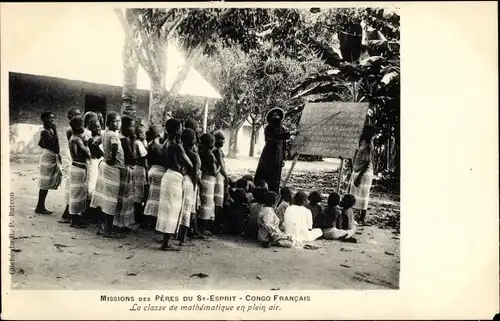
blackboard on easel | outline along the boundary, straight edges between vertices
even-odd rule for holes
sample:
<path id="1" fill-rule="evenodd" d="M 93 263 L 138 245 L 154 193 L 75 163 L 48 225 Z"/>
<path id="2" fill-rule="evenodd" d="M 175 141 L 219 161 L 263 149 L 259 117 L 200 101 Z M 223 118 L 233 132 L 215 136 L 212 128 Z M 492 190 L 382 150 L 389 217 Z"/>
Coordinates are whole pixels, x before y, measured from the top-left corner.
<path id="1" fill-rule="evenodd" d="M 292 152 L 296 155 L 284 181 L 283 185 L 286 185 L 300 155 L 313 155 L 340 159 L 341 161 L 337 190 L 338 193 L 340 189 L 344 160 L 352 158 L 359 144 L 359 139 L 363 129 L 368 111 L 369 103 L 339 102 L 326 102 L 324 103 L 310 103 L 306 104 L 302 113 L 298 128 L 299 132 L 292 145 Z"/>

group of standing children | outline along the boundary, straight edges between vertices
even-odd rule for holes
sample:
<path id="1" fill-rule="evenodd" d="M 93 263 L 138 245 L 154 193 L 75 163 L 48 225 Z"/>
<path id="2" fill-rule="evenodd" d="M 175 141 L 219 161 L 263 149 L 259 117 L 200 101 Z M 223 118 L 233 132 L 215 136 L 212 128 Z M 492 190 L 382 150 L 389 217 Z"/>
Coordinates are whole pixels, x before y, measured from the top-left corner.
<path id="1" fill-rule="evenodd" d="M 223 210 L 228 178 L 222 148 L 224 144 L 224 135 L 220 132 L 201 134 L 198 123 L 191 119 L 182 124 L 178 119 L 168 119 L 164 126 L 152 125 L 147 132 L 144 126 L 132 117 L 111 111 L 106 116 L 106 121 L 99 113 L 87 112 L 82 119 L 79 109 L 72 108 L 68 113 L 69 127 L 66 132 L 71 159 L 66 185 L 66 207 L 60 222 L 75 228 L 86 228 L 91 220 L 98 222 L 98 234 L 110 238 L 122 238 L 138 224 L 143 228 L 153 228 L 163 235 L 161 250 L 177 252 L 181 248 L 173 243 L 177 240 L 179 245 L 191 245 L 186 237 L 205 239 L 216 230 Z M 47 192 L 60 186 L 62 177 L 60 152 L 54 114 L 46 112 L 41 115 L 44 126 L 39 144 L 43 151 L 40 162 L 39 200 L 35 212 L 41 214 L 52 214 L 45 207 Z"/>

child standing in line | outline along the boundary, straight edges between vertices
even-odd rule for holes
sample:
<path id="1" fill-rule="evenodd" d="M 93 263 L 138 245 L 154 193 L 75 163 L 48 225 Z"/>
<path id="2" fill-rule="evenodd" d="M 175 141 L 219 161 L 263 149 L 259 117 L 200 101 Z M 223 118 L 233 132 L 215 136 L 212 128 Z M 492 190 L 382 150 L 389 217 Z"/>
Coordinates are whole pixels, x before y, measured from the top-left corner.
<path id="1" fill-rule="evenodd" d="M 88 143 L 89 151 L 90 149 L 91 159 L 88 168 L 88 188 L 89 206 L 87 209 L 87 213 L 89 218 L 91 222 L 97 223 L 99 220 L 98 215 L 99 215 L 98 211 L 94 208 L 90 207 L 92 196 L 94 192 L 97 180 L 98 172 L 99 168 L 99 164 L 103 158 L 102 141 L 102 132 L 100 123 L 98 119 L 91 119 L 88 124 L 88 128 L 91 132 L 91 136 Z"/>
<path id="2" fill-rule="evenodd" d="M 215 219 L 215 200 L 214 196 L 216 181 L 216 177 L 218 176 L 220 169 L 217 164 L 217 161 L 213 153 L 213 150 L 215 146 L 215 137 L 211 134 L 206 133 L 200 136 L 200 142 L 201 144 L 199 154 L 201 162 L 201 169 L 202 175 L 200 189 L 200 198 L 201 204 L 199 212 L 199 224 L 200 232 L 207 236 L 211 236 L 212 234 L 209 230 Z"/>
<path id="3" fill-rule="evenodd" d="M 120 169 L 120 177 L 119 194 L 117 206 L 117 214 L 115 215 L 113 224 L 117 227 L 119 231 L 127 233 L 130 232 L 130 227 L 135 224 L 134 213 L 134 184 L 132 178 L 133 172 L 133 168 L 135 164 L 135 143 L 136 139 L 135 134 L 135 120 L 130 116 L 125 115 L 122 117 L 121 134 L 120 140 L 124 155 L 124 165 Z"/>
<path id="4" fill-rule="evenodd" d="M 125 166 L 124 157 L 124 153 L 118 131 L 121 126 L 121 118 L 118 113 L 111 111 L 106 116 L 106 121 L 107 129 L 102 136 L 102 145 L 104 153 L 104 159 L 99 166 L 99 172 L 94 193 L 91 202 L 91 207 L 97 208 L 101 212 L 104 223 L 104 232 L 100 224 L 98 234 L 110 238 L 122 238 L 124 235 L 117 234 L 112 231 L 114 216 L 118 214 L 117 209 L 119 196 L 120 178 L 120 170 Z"/>
<path id="5" fill-rule="evenodd" d="M 144 221 L 143 227 L 149 229 L 154 229 L 156 225 L 156 221 L 158 216 L 158 209 L 160 194 L 161 181 L 166 171 L 165 165 L 166 163 L 166 156 L 162 149 L 162 143 L 164 136 L 164 131 L 163 126 L 159 125 L 150 126 L 149 134 L 152 139 L 148 145 L 147 158 L 148 165 L 150 166 L 147 176 L 149 188 L 148 195 L 144 210 Z"/>
<path id="6" fill-rule="evenodd" d="M 69 147 L 72 160 L 69 177 L 69 211 L 71 223 L 70 227 L 79 228 L 85 228 L 87 225 L 82 216 L 82 214 L 86 211 L 88 204 L 88 166 L 91 156 L 89 148 L 84 143 L 82 136 L 84 133 L 83 119 L 79 116 L 71 118 L 70 124 L 72 131 L 72 135 L 69 140 Z"/>
<path id="7" fill-rule="evenodd" d="M 66 204 L 64 212 L 63 212 L 61 220 L 58 222 L 65 224 L 70 223 L 69 208 L 69 179 L 70 178 L 66 177 L 65 182 L 65 198 Z M 65 131 L 66 137 L 69 143 L 69 141 L 72 135 L 72 130 L 70 125 L 69 127 L 69 122 L 73 117 L 80 116 L 81 114 L 80 110 L 77 108 L 70 108 L 67 114 L 68 124 L 68 126 Z"/>
<path id="8" fill-rule="evenodd" d="M 35 213 L 48 215 L 53 213 L 46 209 L 45 202 L 48 192 L 48 190 L 55 190 L 60 186 L 62 177 L 60 149 L 55 122 L 55 117 L 53 113 L 49 112 L 45 112 L 41 114 L 41 118 L 44 128 L 41 133 L 40 140 L 38 144 L 43 150 L 39 164 L 40 171 L 39 182 L 39 195 L 37 205 L 35 209 Z"/>
<path id="9" fill-rule="evenodd" d="M 198 173 L 201 166 L 199 156 L 194 151 L 196 143 L 196 135 L 195 131 L 189 128 L 187 128 L 182 131 L 181 139 L 184 150 L 187 156 L 190 160 L 192 164 L 192 168 L 186 168 L 183 180 L 183 203 L 181 213 L 181 217 L 179 237 L 179 246 L 193 245 L 187 238 L 188 231 L 191 226 L 193 211 L 193 205 L 195 202 L 195 192 L 199 177 Z"/>
<path id="10" fill-rule="evenodd" d="M 144 217 L 144 205 L 147 199 L 147 170 L 148 166 L 147 161 L 147 152 L 146 133 L 145 126 L 141 124 L 137 124 L 135 128 L 136 139 L 135 144 L 135 165 L 133 170 L 134 202 L 135 221 L 140 224 L 142 224 Z"/>
<path id="11" fill-rule="evenodd" d="M 193 168 L 192 164 L 181 143 L 181 124 L 179 120 L 171 118 L 167 120 L 165 126 L 167 133 L 167 139 L 163 145 L 163 151 L 166 156 L 166 162 L 165 166 L 167 170 L 162 179 L 160 190 L 160 198 L 156 228 L 157 231 L 163 234 L 163 240 L 161 250 L 166 251 L 178 251 L 181 249 L 172 243 L 179 230 L 183 201 L 183 189 L 184 173 L 191 172 Z"/>
<path id="12" fill-rule="evenodd" d="M 102 132 L 100 122 L 96 119 L 91 119 L 88 124 L 88 128 L 91 133 L 88 146 L 92 157 L 91 162 L 89 169 L 89 196 L 91 199 L 97 180 L 98 170 L 98 166 L 103 157 L 104 154 L 101 146 L 102 142 Z"/>
<path id="13" fill-rule="evenodd" d="M 221 169 L 216 177 L 216 183 L 214 189 L 215 215 L 215 229 L 220 232 L 223 228 L 224 216 L 223 206 L 224 208 L 224 197 L 227 191 L 226 184 L 229 180 L 225 163 L 225 157 L 224 153 L 222 149 L 224 145 L 225 141 L 225 137 L 221 131 L 217 131 L 214 133 L 215 141 L 215 147 L 213 153 L 217 162 L 217 166 Z"/>

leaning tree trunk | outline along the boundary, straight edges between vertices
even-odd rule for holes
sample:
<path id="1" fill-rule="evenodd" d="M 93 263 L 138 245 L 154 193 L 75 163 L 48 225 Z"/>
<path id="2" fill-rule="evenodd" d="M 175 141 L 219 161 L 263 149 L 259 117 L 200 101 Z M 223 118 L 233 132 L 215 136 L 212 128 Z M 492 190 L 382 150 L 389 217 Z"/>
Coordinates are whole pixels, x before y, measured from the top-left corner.
<path id="1" fill-rule="evenodd" d="M 149 113 L 149 124 L 151 125 L 162 124 L 165 107 L 166 97 L 167 93 L 166 88 L 166 46 L 158 39 L 152 39 L 152 56 L 157 67 L 158 72 L 150 75 L 150 90 Z"/>
<path id="2" fill-rule="evenodd" d="M 229 139 L 228 152 L 228 158 L 236 158 L 238 150 L 237 145 L 238 138 L 238 134 L 240 127 L 241 126 L 231 126 L 230 131 Z"/>
<path id="3" fill-rule="evenodd" d="M 252 126 L 250 142 L 250 148 L 249 155 L 250 157 L 254 157 L 255 153 L 255 149 L 256 139 L 257 128 L 255 120 L 252 120 Z"/>
<path id="4" fill-rule="evenodd" d="M 124 44 L 122 54 L 123 75 L 122 100 L 121 113 L 124 115 L 128 115 L 136 117 L 136 108 L 137 98 L 136 94 L 137 86 L 137 79 L 139 64 L 136 54 L 133 48 L 134 44 L 130 38 L 125 35 Z M 132 13 L 131 9 L 126 9 L 126 19 L 130 26 L 133 26 L 132 18 Z"/>

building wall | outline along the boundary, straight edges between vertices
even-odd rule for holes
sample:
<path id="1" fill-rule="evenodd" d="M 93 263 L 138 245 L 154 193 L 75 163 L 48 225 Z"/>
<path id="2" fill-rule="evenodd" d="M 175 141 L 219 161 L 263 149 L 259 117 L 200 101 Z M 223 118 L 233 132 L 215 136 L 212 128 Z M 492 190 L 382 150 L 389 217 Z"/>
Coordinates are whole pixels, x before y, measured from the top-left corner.
<path id="1" fill-rule="evenodd" d="M 61 148 L 61 153 L 64 158 L 69 157 L 68 142 L 64 132 L 68 126 L 67 111 L 73 107 L 78 107 L 84 114 L 85 110 L 85 99 L 86 95 L 106 96 L 107 111 L 120 111 L 122 87 L 107 85 L 50 77 L 17 73 L 9 73 L 9 105 L 10 153 L 11 159 L 35 159 L 40 156 L 41 150 L 38 146 L 39 134 L 42 128 L 40 114 L 45 111 L 49 111 L 55 114 Z M 248 157 L 250 149 L 251 124 L 247 122 L 240 128 L 238 135 L 238 156 Z M 149 102 L 149 90 L 138 90 L 137 94 L 138 98 L 137 117 L 143 119 L 147 125 Z M 257 134 L 255 150 L 255 156 L 259 156 L 264 145 L 264 130 L 262 127 Z M 228 153 L 229 131 L 223 131 L 226 136 L 225 152 Z"/>
<path id="2" fill-rule="evenodd" d="M 238 135 L 237 156 L 245 157 L 249 156 L 251 141 L 251 133 L 252 127 L 250 123 L 246 122 L 239 130 Z M 260 154 L 265 144 L 264 132 L 264 128 L 262 126 L 257 132 L 255 148 L 255 152 L 254 156 L 258 157 Z M 223 132 L 226 137 L 226 143 L 223 149 L 226 154 L 228 154 L 229 138 L 229 130 L 223 130 Z"/>
<path id="3" fill-rule="evenodd" d="M 49 111 L 55 114 L 61 148 L 61 152 L 65 157 L 68 153 L 67 142 L 65 135 L 65 130 L 68 125 L 67 112 L 71 107 L 76 107 L 85 113 L 85 95 L 93 95 L 106 97 L 106 112 L 113 111 L 120 111 L 121 101 L 121 87 L 117 86 L 105 85 L 50 77 L 16 73 L 9 73 L 9 119 L 11 151 L 11 157 L 26 155 L 38 157 L 42 151 L 37 146 L 41 125 L 40 114 L 45 111 Z M 147 121 L 149 101 L 149 91 L 139 90 L 137 94 L 138 98 L 137 116 Z M 33 125 L 40 126 L 37 131 Z"/>

